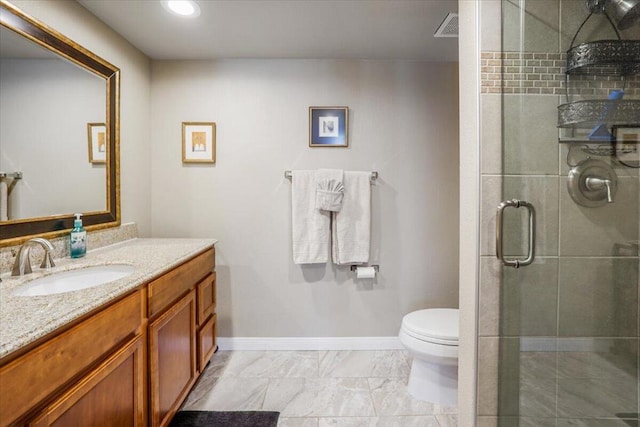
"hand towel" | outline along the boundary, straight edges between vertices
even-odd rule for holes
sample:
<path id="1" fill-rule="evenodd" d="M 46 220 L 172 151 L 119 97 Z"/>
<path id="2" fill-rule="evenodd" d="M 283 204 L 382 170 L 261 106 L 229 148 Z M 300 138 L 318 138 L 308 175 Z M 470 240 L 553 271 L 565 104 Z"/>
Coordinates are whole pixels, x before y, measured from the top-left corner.
<path id="1" fill-rule="evenodd" d="M 332 231 L 332 259 L 335 264 L 354 264 L 367 263 L 369 259 L 371 219 L 371 193 L 370 172 L 363 172 L 345 171 L 343 182 L 345 191 L 341 211 L 333 214 Z"/>
<path id="2" fill-rule="evenodd" d="M 302 171 L 292 171 L 292 238 L 293 258 L 294 264 L 325 263 L 329 261 L 330 219 L 330 212 L 321 211 L 315 208 L 316 175 L 315 171 L 300 170 Z"/>
<path id="3" fill-rule="evenodd" d="M 338 170 L 321 169 L 316 172 L 316 181 L 317 185 L 315 199 L 316 208 L 321 210 L 335 212 L 340 211 L 344 194 L 343 179 L 343 170 Z"/>

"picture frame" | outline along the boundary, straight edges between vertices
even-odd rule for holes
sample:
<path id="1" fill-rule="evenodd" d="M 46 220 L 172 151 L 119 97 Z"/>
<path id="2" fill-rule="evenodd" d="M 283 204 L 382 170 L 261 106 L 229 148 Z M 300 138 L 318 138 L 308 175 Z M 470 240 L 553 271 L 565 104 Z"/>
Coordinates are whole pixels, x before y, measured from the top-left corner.
<path id="1" fill-rule="evenodd" d="M 640 127 L 624 126 L 614 126 L 613 130 L 615 145 L 615 154 L 616 158 L 622 165 L 634 168 L 640 168 Z"/>
<path id="2" fill-rule="evenodd" d="M 105 123 L 87 123 L 88 139 L 88 152 L 89 162 L 92 164 L 105 164 L 107 155 L 107 129 Z"/>
<path id="3" fill-rule="evenodd" d="M 182 163 L 215 163 L 216 159 L 216 122 L 182 122 Z"/>
<path id="4" fill-rule="evenodd" d="M 348 107 L 309 107 L 309 147 L 341 147 L 346 148 L 349 144 L 348 132 L 349 126 L 349 111 Z"/>

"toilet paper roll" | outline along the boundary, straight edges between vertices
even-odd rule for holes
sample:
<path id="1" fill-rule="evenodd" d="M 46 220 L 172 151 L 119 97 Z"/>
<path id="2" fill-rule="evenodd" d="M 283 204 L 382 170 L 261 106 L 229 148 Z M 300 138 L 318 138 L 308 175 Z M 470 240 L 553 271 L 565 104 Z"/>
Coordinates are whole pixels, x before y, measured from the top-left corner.
<path id="1" fill-rule="evenodd" d="M 357 267 L 356 270 L 356 277 L 359 279 L 366 279 L 375 278 L 376 274 L 376 271 L 374 267 Z"/>

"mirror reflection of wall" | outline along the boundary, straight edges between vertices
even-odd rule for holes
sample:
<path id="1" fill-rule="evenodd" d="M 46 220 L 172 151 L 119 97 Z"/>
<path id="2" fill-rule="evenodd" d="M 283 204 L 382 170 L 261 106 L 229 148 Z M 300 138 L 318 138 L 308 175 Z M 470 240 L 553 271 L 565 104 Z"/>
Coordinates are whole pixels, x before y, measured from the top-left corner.
<path id="1" fill-rule="evenodd" d="M 35 44 L 5 28 L 0 26 L 0 132 L 0 173 L 22 172 L 23 178 L 15 185 L 8 198 L 8 216 L 10 220 L 32 218 L 76 212 L 104 211 L 106 207 L 106 167 L 104 163 L 90 161 L 88 123 L 105 123 L 106 86 L 105 80 Z"/>

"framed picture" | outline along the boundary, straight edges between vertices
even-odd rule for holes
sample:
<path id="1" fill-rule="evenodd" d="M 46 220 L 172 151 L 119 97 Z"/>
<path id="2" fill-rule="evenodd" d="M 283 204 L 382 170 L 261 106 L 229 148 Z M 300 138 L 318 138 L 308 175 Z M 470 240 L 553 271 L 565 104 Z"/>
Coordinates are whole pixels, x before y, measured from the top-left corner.
<path id="1" fill-rule="evenodd" d="M 87 123 L 88 135 L 88 146 L 89 162 L 93 164 L 102 164 L 106 163 L 107 142 L 106 133 L 106 127 L 105 123 Z"/>
<path id="2" fill-rule="evenodd" d="M 615 126 L 614 128 L 615 142 L 615 154 L 618 161 L 626 166 L 634 168 L 640 168 L 640 128 L 636 127 Z"/>
<path id="3" fill-rule="evenodd" d="M 183 163 L 215 163 L 216 155 L 216 124 L 213 122 L 182 122 L 182 159 Z"/>
<path id="4" fill-rule="evenodd" d="M 310 134 L 309 147 L 348 147 L 348 107 L 309 107 L 309 128 Z"/>

